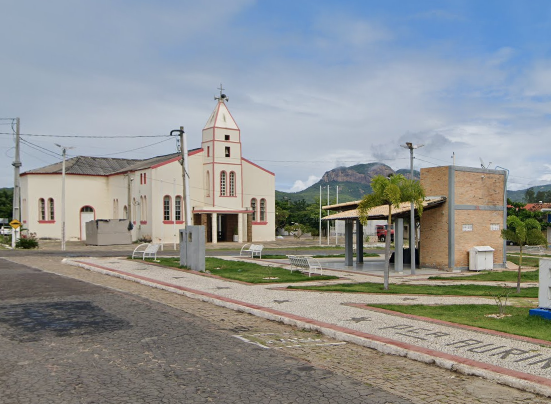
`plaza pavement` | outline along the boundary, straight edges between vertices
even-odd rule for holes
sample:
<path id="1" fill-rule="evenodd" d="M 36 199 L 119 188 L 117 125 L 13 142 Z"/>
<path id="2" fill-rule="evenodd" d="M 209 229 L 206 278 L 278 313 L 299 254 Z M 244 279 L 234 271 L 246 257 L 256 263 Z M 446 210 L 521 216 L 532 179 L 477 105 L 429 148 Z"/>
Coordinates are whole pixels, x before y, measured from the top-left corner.
<path id="1" fill-rule="evenodd" d="M 367 304 L 386 303 L 413 304 L 495 304 L 491 298 L 475 297 L 451 297 L 419 295 L 397 295 L 326 293 L 311 291 L 285 290 L 287 284 L 267 284 L 253 285 L 223 279 L 215 276 L 167 268 L 137 260 L 129 260 L 125 258 L 65 258 L 63 263 L 137 282 L 236 310 L 303 328 L 316 330 L 331 337 L 375 349 L 385 353 L 403 356 L 466 374 L 480 376 L 513 387 L 551 397 L 551 342 L 538 340 L 413 316 L 393 313 L 378 309 L 366 307 Z M 317 281 L 308 284 L 325 284 L 349 282 L 383 282 L 380 260 L 367 261 L 364 267 L 346 271 L 338 263 L 340 259 L 326 259 L 322 261 L 326 274 L 340 276 L 339 280 Z M 433 270 L 419 269 L 415 275 L 392 273 L 392 282 L 422 283 Z M 264 265 L 288 265 L 283 261 L 256 260 Z M 243 259 L 239 258 L 223 257 L 227 259 Z"/>

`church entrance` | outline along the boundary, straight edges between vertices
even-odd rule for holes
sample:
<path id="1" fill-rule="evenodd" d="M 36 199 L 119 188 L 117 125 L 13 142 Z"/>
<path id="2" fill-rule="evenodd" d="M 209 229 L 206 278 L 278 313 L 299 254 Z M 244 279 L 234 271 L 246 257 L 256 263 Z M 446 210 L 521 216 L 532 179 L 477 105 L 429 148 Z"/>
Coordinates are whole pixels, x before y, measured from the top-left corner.
<path id="1" fill-rule="evenodd" d="M 216 225 L 214 230 L 213 221 L 213 214 L 209 213 L 205 213 L 201 214 L 195 214 L 194 219 L 194 223 L 205 226 L 206 243 L 213 243 L 213 236 L 216 242 L 234 242 L 234 235 L 237 235 L 238 223 L 238 214 L 221 214 L 223 213 L 216 214 Z"/>

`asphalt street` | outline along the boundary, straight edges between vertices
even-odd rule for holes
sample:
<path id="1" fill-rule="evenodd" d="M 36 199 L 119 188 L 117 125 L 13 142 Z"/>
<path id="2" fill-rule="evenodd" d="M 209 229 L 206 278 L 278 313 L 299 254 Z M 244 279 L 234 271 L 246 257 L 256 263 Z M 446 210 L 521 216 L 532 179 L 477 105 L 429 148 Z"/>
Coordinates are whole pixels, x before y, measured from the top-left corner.
<path id="1" fill-rule="evenodd" d="M 348 403 L 412 403 L 406 399 L 292 357 L 278 350 L 268 350 L 234 337 L 240 330 L 221 329 L 203 318 L 138 296 L 41 271 L 0 258 L 0 384 L 2 388 L 0 404 L 51 403 Z"/>

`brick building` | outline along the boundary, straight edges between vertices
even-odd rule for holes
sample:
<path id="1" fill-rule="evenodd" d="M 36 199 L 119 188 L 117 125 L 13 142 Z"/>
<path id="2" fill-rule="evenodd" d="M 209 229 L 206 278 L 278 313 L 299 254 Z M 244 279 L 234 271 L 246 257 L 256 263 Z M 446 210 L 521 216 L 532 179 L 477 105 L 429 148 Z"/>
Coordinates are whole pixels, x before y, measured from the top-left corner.
<path id="1" fill-rule="evenodd" d="M 494 249 L 493 266 L 500 269 L 506 265 L 505 250 L 505 241 L 499 236 L 506 223 L 506 171 L 453 166 L 438 167 L 421 169 L 421 183 L 425 190 L 426 195 L 446 197 L 446 202 L 439 208 L 424 212 L 421 218 L 420 253 L 421 266 L 441 268 L 451 271 L 469 269 L 469 251 L 476 246 L 489 246 Z"/>

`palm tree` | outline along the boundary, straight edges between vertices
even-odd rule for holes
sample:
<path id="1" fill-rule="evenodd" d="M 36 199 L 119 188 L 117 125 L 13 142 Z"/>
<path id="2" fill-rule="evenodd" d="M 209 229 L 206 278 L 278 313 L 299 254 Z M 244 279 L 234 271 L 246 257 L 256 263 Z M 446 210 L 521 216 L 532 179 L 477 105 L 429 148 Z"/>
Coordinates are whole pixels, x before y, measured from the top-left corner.
<path id="1" fill-rule="evenodd" d="M 388 238 L 388 232 L 390 232 L 392 221 L 392 207 L 398 208 L 402 202 L 413 202 L 420 216 L 423 210 L 423 202 L 425 195 L 424 191 L 418 180 L 408 179 L 402 175 L 398 174 L 387 177 L 380 175 L 373 178 L 371 182 L 372 193 L 364 196 L 358 207 L 359 218 L 362 224 L 366 225 L 370 209 L 383 205 L 388 205 L 388 221 L 387 237 L 385 239 L 385 260 L 384 283 L 384 289 L 388 291 L 389 283 L 390 236 Z M 412 244 L 409 248 L 416 248 Z"/>
<path id="2" fill-rule="evenodd" d="M 528 245 L 540 245 L 548 243 L 541 232 L 541 225 L 535 218 L 528 218 L 523 220 L 516 216 L 508 216 L 507 221 L 507 229 L 502 229 L 501 233 L 501 237 L 506 240 L 510 240 L 519 245 L 520 249 L 518 270 L 517 279 L 517 293 L 520 293 L 521 272 L 523 253 L 523 246 Z"/>

